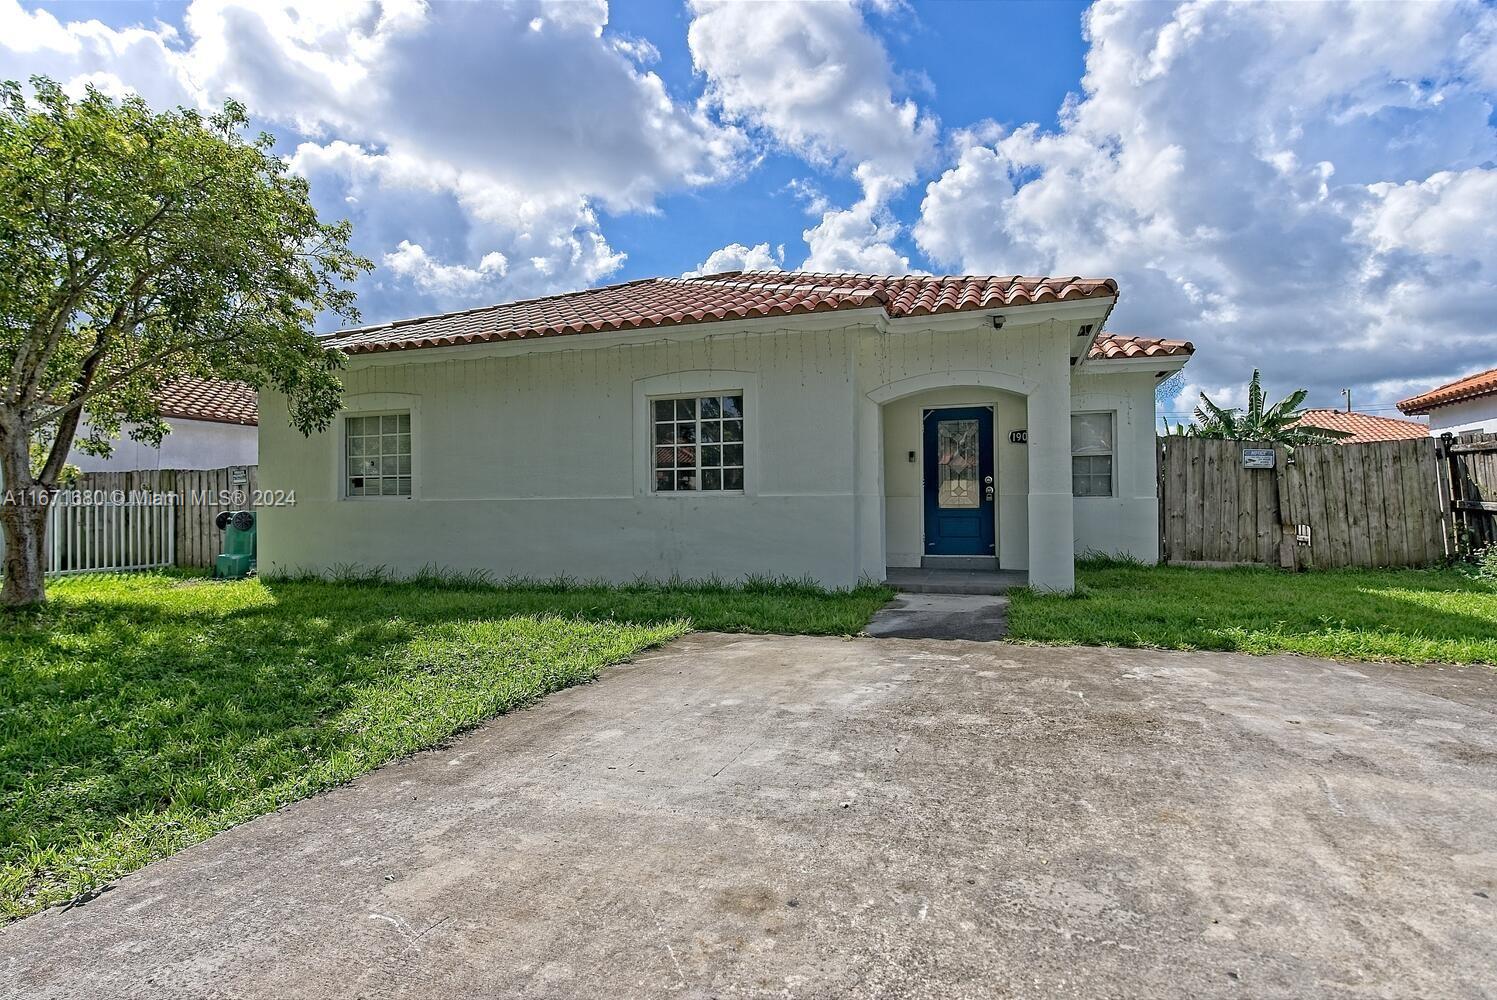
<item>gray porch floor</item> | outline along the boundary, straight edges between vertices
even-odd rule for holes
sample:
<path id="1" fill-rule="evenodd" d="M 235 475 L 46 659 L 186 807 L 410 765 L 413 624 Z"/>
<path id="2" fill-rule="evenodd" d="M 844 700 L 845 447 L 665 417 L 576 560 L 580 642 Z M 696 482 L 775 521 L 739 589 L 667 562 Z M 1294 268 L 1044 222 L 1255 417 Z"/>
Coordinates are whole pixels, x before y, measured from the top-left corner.
<path id="1" fill-rule="evenodd" d="M 1027 585 L 1027 573 L 1022 571 L 967 570 L 889 567 L 886 574 L 886 584 L 901 592 L 914 593 L 987 595 L 1006 593 L 1010 589 Z"/>

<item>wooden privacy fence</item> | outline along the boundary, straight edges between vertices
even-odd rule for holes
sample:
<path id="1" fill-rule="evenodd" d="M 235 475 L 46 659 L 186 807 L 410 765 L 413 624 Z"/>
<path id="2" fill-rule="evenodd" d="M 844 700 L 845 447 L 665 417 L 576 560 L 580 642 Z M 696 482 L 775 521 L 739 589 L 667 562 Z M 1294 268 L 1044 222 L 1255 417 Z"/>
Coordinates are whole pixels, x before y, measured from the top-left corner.
<path id="1" fill-rule="evenodd" d="M 1497 543 L 1497 434 L 1468 432 L 1455 436 L 1441 438 L 1443 485 L 1449 498 L 1455 540 L 1461 551 L 1468 553 Z"/>
<path id="2" fill-rule="evenodd" d="M 1446 516 L 1448 501 L 1443 493 L 1435 439 L 1284 448 L 1258 443 L 1169 436 L 1158 439 L 1161 560 L 1178 564 L 1267 564 L 1293 569 L 1348 567 L 1428 566 L 1445 560 L 1450 549 Z M 1265 452 L 1272 453 L 1272 467 L 1245 467 L 1247 450 L 1261 452 L 1250 457 L 1267 464 Z"/>
<path id="3" fill-rule="evenodd" d="M 94 499 L 114 497 L 156 501 L 172 508 L 172 564 L 185 567 L 210 567 L 221 550 L 222 534 L 212 522 L 220 511 L 243 509 L 253 506 L 257 487 L 257 466 L 235 466 L 210 470 L 152 470 L 86 473 L 80 477 L 75 492 Z"/>

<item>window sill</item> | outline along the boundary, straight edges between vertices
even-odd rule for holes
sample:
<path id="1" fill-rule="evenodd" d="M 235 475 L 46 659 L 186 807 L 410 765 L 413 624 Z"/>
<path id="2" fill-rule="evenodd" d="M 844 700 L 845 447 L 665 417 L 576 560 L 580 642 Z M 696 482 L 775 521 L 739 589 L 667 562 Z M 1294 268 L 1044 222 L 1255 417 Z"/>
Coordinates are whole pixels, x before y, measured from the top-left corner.
<path id="1" fill-rule="evenodd" d="M 728 490 L 694 491 L 689 490 L 675 491 L 661 491 L 651 490 L 648 495 L 652 497 L 671 498 L 699 498 L 722 497 L 743 497 L 749 495 L 746 490 Z"/>

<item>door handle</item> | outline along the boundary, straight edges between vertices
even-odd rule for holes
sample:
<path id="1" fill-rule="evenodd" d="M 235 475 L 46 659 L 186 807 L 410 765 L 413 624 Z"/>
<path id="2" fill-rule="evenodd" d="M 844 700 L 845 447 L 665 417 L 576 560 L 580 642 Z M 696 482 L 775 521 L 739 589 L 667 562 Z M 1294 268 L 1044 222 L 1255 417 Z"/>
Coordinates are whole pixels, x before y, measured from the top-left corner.
<path id="1" fill-rule="evenodd" d="M 985 499 L 991 502 L 994 498 L 994 487 L 990 485 L 985 487 Z"/>

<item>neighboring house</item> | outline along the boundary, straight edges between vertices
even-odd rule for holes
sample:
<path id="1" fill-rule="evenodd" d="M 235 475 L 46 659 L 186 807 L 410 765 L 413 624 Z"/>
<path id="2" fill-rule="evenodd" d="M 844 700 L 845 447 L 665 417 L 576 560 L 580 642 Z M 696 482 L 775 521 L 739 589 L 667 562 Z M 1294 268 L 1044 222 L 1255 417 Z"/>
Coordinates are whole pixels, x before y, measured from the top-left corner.
<path id="1" fill-rule="evenodd" d="M 1429 438 L 1429 427 L 1423 423 L 1357 412 L 1332 409 L 1306 409 L 1297 424 L 1301 426 L 1308 426 L 1349 433 L 1351 437 L 1336 439 L 1335 444 L 1352 444 Z"/>
<path id="2" fill-rule="evenodd" d="M 1398 408 L 1407 415 L 1428 415 L 1430 433 L 1437 436 L 1444 432 L 1484 431 L 1497 433 L 1497 367 L 1463 377 L 1398 403 Z"/>
<path id="3" fill-rule="evenodd" d="M 258 449 L 258 411 L 256 390 L 240 383 L 186 377 L 165 388 L 157 398 L 161 413 L 172 429 L 158 449 L 129 438 L 127 432 L 116 439 L 110 457 L 91 456 L 74 448 L 68 460 L 84 472 L 114 472 L 163 469 L 209 469 L 256 464 Z M 78 438 L 84 437 L 88 428 L 80 427 Z"/>
<path id="4" fill-rule="evenodd" d="M 426 565 L 513 575 L 586 579 L 800 577 L 839 587 L 923 564 L 1026 570 L 1035 587 L 1070 590 L 1077 552 L 1121 553 L 1152 563 L 1158 553 L 1154 421 L 1156 384 L 1190 359 L 1190 343 L 1107 335 L 1102 330 L 1119 294 L 1111 279 L 1000 277 L 882 277 L 842 274 L 731 272 L 689 279 L 655 279 L 340 332 L 325 341 L 347 352 L 344 409 L 328 432 L 305 437 L 289 427 L 284 399 L 267 391 L 262 401 L 260 484 L 295 493 L 296 505 L 261 509 L 260 567 L 267 571 L 361 563 L 408 573 Z"/>

